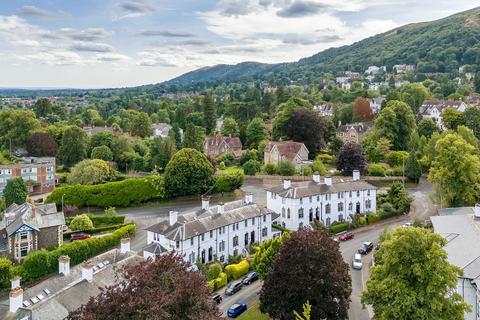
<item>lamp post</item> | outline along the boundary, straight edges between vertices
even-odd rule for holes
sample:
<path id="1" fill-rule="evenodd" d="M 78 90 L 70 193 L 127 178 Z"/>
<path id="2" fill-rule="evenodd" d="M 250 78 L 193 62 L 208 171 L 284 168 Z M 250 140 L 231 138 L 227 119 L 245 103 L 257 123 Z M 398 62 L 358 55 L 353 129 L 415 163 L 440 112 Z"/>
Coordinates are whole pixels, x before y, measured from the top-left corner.
<path id="1" fill-rule="evenodd" d="M 62 194 L 61 200 L 62 206 L 62 214 L 64 211 L 64 196 L 67 194 Z"/>

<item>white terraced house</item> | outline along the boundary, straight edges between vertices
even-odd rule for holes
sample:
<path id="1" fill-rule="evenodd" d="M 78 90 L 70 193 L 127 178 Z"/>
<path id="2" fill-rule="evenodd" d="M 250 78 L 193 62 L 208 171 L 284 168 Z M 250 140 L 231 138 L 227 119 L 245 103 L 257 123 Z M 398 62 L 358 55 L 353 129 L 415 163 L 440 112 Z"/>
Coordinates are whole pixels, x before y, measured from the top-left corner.
<path id="1" fill-rule="evenodd" d="M 252 194 L 247 194 L 244 199 L 210 207 L 209 197 L 203 197 L 201 209 L 180 215 L 175 211 L 170 211 L 169 220 L 159 223 L 147 228 L 147 246 L 143 249 L 144 257 L 150 257 L 154 258 L 170 251 L 174 250 L 181 254 L 185 260 L 195 264 L 197 257 L 203 263 L 218 261 L 223 263 L 228 262 L 228 256 L 245 255 L 249 246 L 254 243 L 261 243 L 266 240 L 273 238 L 272 223 L 279 216 L 272 211 L 254 203 Z"/>
<path id="2" fill-rule="evenodd" d="M 332 182 L 332 177 L 325 177 L 322 182 L 319 174 L 316 171 L 313 176 L 313 181 L 293 183 L 289 180 L 284 180 L 282 185 L 266 189 L 267 193 L 267 208 L 279 214 L 278 222 L 284 227 L 293 230 L 297 230 L 302 227 L 307 226 L 315 219 L 321 221 L 328 226 L 335 221 L 339 221 L 349 220 L 351 215 L 356 213 L 363 214 L 376 211 L 376 187 L 364 181 L 360 180 L 360 174 L 358 170 L 354 170 L 352 179 L 346 180 L 343 179 L 337 182 Z"/>

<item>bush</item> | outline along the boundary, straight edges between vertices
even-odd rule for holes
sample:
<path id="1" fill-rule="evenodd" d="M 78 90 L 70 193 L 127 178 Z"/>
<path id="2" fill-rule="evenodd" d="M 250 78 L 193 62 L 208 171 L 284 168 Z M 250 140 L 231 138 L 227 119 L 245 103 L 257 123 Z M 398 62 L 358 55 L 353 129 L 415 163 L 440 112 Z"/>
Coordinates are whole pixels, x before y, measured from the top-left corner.
<path id="1" fill-rule="evenodd" d="M 328 172 L 325 166 L 321 160 L 319 159 L 320 155 L 316 157 L 316 158 L 313 162 L 312 166 L 312 170 L 315 172 L 318 172 L 320 175 L 325 176 L 327 173 Z"/>
<path id="2" fill-rule="evenodd" d="M 244 258 L 240 255 L 231 255 L 230 257 L 229 255 L 228 262 L 231 264 L 235 264 L 240 263 L 243 259 Z"/>
<path id="3" fill-rule="evenodd" d="M 368 174 L 371 176 L 381 176 L 381 177 L 385 176 L 385 170 L 382 165 L 375 163 L 373 164 L 371 164 L 368 169 Z"/>
<path id="4" fill-rule="evenodd" d="M 396 214 L 396 210 L 392 204 L 387 202 L 388 203 L 384 203 L 381 205 L 379 210 L 381 215 L 382 219 L 385 219 L 393 216 Z"/>
<path id="5" fill-rule="evenodd" d="M 239 160 L 239 163 L 241 166 L 250 160 L 258 160 L 258 154 L 257 150 L 253 149 L 249 150 L 248 150 L 244 153 L 242 155 Z"/>
<path id="6" fill-rule="evenodd" d="M 218 277 L 208 282 L 209 286 L 211 287 L 213 291 L 215 291 L 227 285 L 228 280 L 227 278 L 227 274 L 223 272 L 221 272 Z"/>
<path id="7" fill-rule="evenodd" d="M 212 280 L 215 279 L 219 277 L 220 273 L 222 273 L 223 269 L 221 264 L 217 262 L 213 263 L 208 266 L 207 274 L 207 278 L 208 280 Z"/>
<path id="8" fill-rule="evenodd" d="M 372 223 L 380 221 L 382 218 L 381 214 L 377 213 L 371 213 L 369 214 L 368 215 L 368 219 L 369 223 Z"/>
<path id="9" fill-rule="evenodd" d="M 248 175 L 254 176 L 257 172 L 259 172 L 261 168 L 261 164 L 257 161 L 252 159 L 244 163 L 242 166 L 245 174 Z"/>
<path id="10" fill-rule="evenodd" d="M 67 186 L 56 188 L 46 199 L 46 203 L 61 203 L 62 194 L 65 194 L 63 203 L 75 206 L 79 208 L 87 206 L 94 206 L 104 208 L 115 206 L 116 207 L 126 207 L 131 205 L 138 204 L 157 199 L 166 199 L 163 177 L 156 175 L 143 178 L 132 178 L 117 182 L 113 182 L 97 185 L 85 185 Z"/>
<path id="11" fill-rule="evenodd" d="M 0 258 L 0 289 L 9 289 L 10 287 L 10 281 L 14 274 L 13 271 L 13 265 L 11 261 L 9 259 L 5 258 Z"/>
<path id="12" fill-rule="evenodd" d="M 275 229 L 282 232 L 282 233 L 287 232 L 291 231 L 290 230 L 284 227 L 279 224 L 272 224 L 272 229 Z"/>
<path id="13" fill-rule="evenodd" d="M 238 279 L 244 275 L 248 273 L 250 266 L 247 260 L 242 260 L 242 261 L 236 264 L 231 264 L 226 266 L 224 270 L 224 271 L 227 275 L 228 279 L 234 279 L 234 280 Z"/>
<path id="14" fill-rule="evenodd" d="M 112 167 L 111 163 L 107 163 L 106 161 L 99 159 L 86 159 L 76 164 L 71 170 L 71 172 L 68 176 L 67 180 L 69 184 L 92 185 L 99 184 L 103 183 L 107 181 L 111 181 L 118 178 L 118 172 Z"/>
<path id="15" fill-rule="evenodd" d="M 294 163 L 288 160 L 283 160 L 279 162 L 277 168 L 277 173 L 282 176 L 293 176 L 295 173 L 295 168 Z"/>
<path id="16" fill-rule="evenodd" d="M 87 214 L 88 218 L 89 217 L 92 222 L 94 227 L 105 224 L 123 224 L 125 220 L 125 215 L 119 215 L 121 214 L 113 215 L 103 215 Z M 65 219 L 67 225 L 71 225 L 70 224 L 74 217 L 68 217 Z"/>
<path id="17" fill-rule="evenodd" d="M 52 272 L 52 264 L 57 263 L 52 258 L 51 252 L 44 249 L 40 250 L 36 250 L 29 252 L 29 253 L 23 262 L 21 266 L 21 275 L 24 281 L 27 281 L 40 278 Z"/>
<path id="18" fill-rule="evenodd" d="M 271 163 L 267 163 L 266 165 L 265 163 L 264 169 L 265 173 L 269 175 L 273 175 L 276 174 L 277 170 L 277 166 L 275 164 Z"/>
<path id="19" fill-rule="evenodd" d="M 313 174 L 312 169 L 311 167 L 306 165 L 302 165 L 301 170 L 302 175 L 305 176 L 311 176 Z"/>
<path id="20" fill-rule="evenodd" d="M 133 224 L 134 223 L 130 223 L 128 224 L 124 224 L 110 225 L 96 228 L 86 229 L 81 231 L 84 233 L 90 234 L 92 235 L 109 232 L 109 231 L 113 231 L 121 228 L 125 226 Z M 64 239 L 69 239 L 72 234 L 77 233 L 74 231 L 70 231 L 72 232 L 64 232 L 63 235 Z"/>
<path id="21" fill-rule="evenodd" d="M 349 223 L 347 222 L 343 222 L 341 223 L 335 224 L 330 226 L 330 233 L 332 234 L 336 234 L 340 232 L 345 231 L 349 229 Z"/>
<path id="22" fill-rule="evenodd" d="M 336 157 L 328 154 L 318 154 L 315 159 L 327 164 L 334 165 L 335 165 Z"/>
<path id="23" fill-rule="evenodd" d="M 215 182 L 215 190 L 218 192 L 230 192 L 240 188 L 242 186 L 244 178 L 244 174 L 239 170 L 226 173 L 219 173 L 214 176 Z"/>
<path id="24" fill-rule="evenodd" d="M 392 169 L 392 175 L 395 176 L 403 176 L 404 172 L 404 170 L 403 166 L 397 166 Z"/>
<path id="25" fill-rule="evenodd" d="M 85 214 L 81 214 L 73 218 L 69 225 L 69 228 L 74 231 L 82 231 L 88 229 L 92 229 L 93 227 L 93 223 L 89 217 Z"/>
<path id="26" fill-rule="evenodd" d="M 405 151 L 390 151 L 386 156 L 386 162 L 392 167 L 398 166 L 402 166 L 404 161 L 406 162 L 407 159 L 409 155 L 409 153 Z"/>
<path id="27" fill-rule="evenodd" d="M 94 159 L 100 159 L 106 161 L 112 161 L 113 159 L 113 154 L 111 150 L 108 146 L 102 145 L 104 146 L 98 146 L 93 148 L 91 154 L 91 158 Z"/>
<path id="28" fill-rule="evenodd" d="M 223 153 L 214 160 L 218 163 L 224 162 L 225 166 L 230 166 L 234 164 L 235 160 L 235 158 L 233 154 L 229 153 Z"/>

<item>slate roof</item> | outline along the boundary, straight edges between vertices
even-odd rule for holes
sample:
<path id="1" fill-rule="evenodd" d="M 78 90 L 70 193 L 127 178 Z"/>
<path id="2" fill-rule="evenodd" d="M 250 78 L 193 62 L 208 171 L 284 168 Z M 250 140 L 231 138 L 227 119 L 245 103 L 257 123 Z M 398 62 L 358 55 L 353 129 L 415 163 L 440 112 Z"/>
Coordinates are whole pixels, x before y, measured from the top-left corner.
<path id="1" fill-rule="evenodd" d="M 230 148 L 235 149 L 242 149 L 242 145 L 239 137 L 231 137 L 219 135 L 215 135 L 217 136 L 209 136 L 205 138 L 205 142 L 204 143 L 209 147 L 218 147 L 220 146 L 222 142 L 224 142 L 230 146 Z"/>
<path id="2" fill-rule="evenodd" d="M 10 236 L 16 232 L 22 225 L 27 225 L 38 232 L 41 229 L 55 226 L 64 225 L 65 221 L 63 212 L 57 212 L 56 205 L 53 203 L 37 206 L 27 203 L 21 205 L 13 204 L 5 210 L 4 218 L 0 224 L 0 229 L 6 229 L 8 236 Z M 33 210 L 35 210 L 35 214 L 33 214 Z"/>
<path id="3" fill-rule="evenodd" d="M 349 131 L 353 128 L 356 132 L 361 133 L 365 133 L 368 129 L 372 127 L 373 123 L 371 122 L 359 122 L 357 123 L 347 124 L 339 126 L 337 130 L 338 132 L 345 133 Z"/>
<path id="4" fill-rule="evenodd" d="M 275 145 L 280 155 L 281 156 L 289 160 L 293 161 L 297 155 L 304 145 L 302 142 L 297 142 L 289 140 L 287 141 L 271 141 L 266 144 L 265 148 L 265 152 L 271 152 Z"/>
<path id="5" fill-rule="evenodd" d="M 283 184 L 268 188 L 265 190 L 277 194 L 281 197 L 292 198 L 299 198 L 323 194 L 354 191 L 360 190 L 376 190 L 377 188 L 369 183 L 361 180 L 355 181 L 334 182 L 331 186 L 329 186 L 323 183 L 317 183 L 312 181 L 304 182 L 291 183 L 291 187 L 287 189 L 284 189 Z"/>
<path id="6" fill-rule="evenodd" d="M 239 200 L 224 204 L 224 214 L 218 213 L 218 206 L 213 206 L 206 210 L 204 209 L 188 212 L 178 217 L 177 222 L 171 227 L 169 221 L 164 221 L 149 227 L 145 230 L 164 235 L 168 239 L 175 241 L 182 241 L 203 233 L 251 218 L 258 217 L 274 213 L 270 209 L 259 207 L 256 203 L 245 204 L 243 200 Z"/>
<path id="7" fill-rule="evenodd" d="M 143 251 L 146 251 L 154 254 L 157 256 L 161 255 L 161 254 L 169 252 L 168 251 L 168 249 L 167 249 L 158 243 L 156 242 L 152 242 L 143 248 Z"/>

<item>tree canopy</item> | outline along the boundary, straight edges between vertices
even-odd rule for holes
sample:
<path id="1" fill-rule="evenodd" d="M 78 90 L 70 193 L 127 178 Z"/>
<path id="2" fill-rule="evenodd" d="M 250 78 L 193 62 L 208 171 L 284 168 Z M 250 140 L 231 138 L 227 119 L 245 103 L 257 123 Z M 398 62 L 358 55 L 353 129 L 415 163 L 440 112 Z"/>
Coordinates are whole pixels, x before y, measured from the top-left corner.
<path id="1" fill-rule="evenodd" d="M 341 171 L 343 175 L 347 176 L 352 174 L 354 170 L 359 170 L 361 174 L 365 174 L 368 169 L 368 165 L 364 154 L 363 149 L 360 145 L 353 142 L 348 142 L 342 146 L 337 157 L 336 166 L 337 170 Z"/>
<path id="2" fill-rule="evenodd" d="M 3 192 L 3 195 L 5 199 L 5 203 L 6 207 L 10 206 L 11 204 L 15 203 L 19 205 L 24 204 L 28 195 L 28 191 L 26 185 L 24 181 L 21 177 L 16 177 L 18 178 L 13 178 L 8 180 L 6 184 L 5 188 Z"/>

